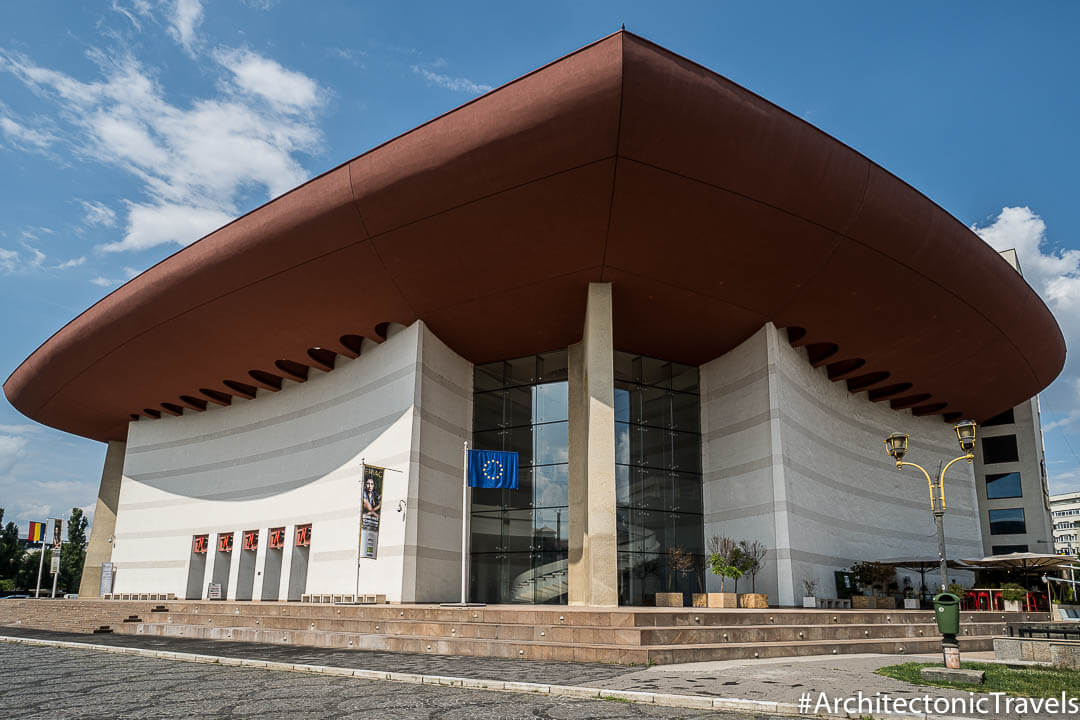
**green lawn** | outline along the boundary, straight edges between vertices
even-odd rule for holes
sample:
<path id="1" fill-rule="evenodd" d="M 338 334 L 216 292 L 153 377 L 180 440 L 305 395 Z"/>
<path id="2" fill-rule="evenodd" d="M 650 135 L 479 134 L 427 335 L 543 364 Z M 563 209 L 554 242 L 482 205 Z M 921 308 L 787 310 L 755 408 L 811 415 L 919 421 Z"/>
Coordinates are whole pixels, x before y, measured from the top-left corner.
<path id="1" fill-rule="evenodd" d="M 964 685 L 927 682 L 920 677 L 920 668 L 941 665 L 933 663 L 917 663 L 913 662 L 883 667 L 877 670 L 877 674 L 919 685 L 928 685 L 980 692 L 1003 692 L 1011 695 L 1029 697 L 1060 697 L 1063 691 L 1067 697 L 1080 698 L 1080 671 L 1054 668 L 1010 667 L 999 664 L 977 663 L 961 663 L 964 669 L 985 670 L 985 685 Z"/>

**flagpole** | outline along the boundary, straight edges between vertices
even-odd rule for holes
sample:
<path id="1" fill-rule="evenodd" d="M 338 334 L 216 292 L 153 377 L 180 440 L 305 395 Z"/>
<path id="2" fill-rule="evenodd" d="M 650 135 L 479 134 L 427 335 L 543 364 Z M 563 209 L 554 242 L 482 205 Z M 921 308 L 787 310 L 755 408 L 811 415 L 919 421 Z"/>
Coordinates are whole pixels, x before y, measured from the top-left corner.
<path id="1" fill-rule="evenodd" d="M 361 549 L 363 526 L 363 496 L 365 484 L 366 468 L 365 458 L 361 458 L 361 471 L 360 476 L 361 502 L 359 506 L 359 516 L 358 533 L 356 541 L 355 571 L 356 579 L 354 598 L 355 604 L 360 602 L 359 590 L 360 584 L 359 560 L 361 555 Z"/>
<path id="2" fill-rule="evenodd" d="M 43 528 L 41 531 L 41 547 L 39 561 L 39 568 L 35 593 L 35 598 L 40 598 L 40 593 L 41 579 L 43 568 L 43 564 L 45 548 L 45 538 L 46 534 Z"/>
<path id="3" fill-rule="evenodd" d="M 461 546 L 461 604 L 466 606 L 466 580 L 467 524 L 467 513 L 468 509 L 467 502 L 468 476 L 468 441 L 463 441 L 463 479 L 462 502 L 462 523 Z"/>

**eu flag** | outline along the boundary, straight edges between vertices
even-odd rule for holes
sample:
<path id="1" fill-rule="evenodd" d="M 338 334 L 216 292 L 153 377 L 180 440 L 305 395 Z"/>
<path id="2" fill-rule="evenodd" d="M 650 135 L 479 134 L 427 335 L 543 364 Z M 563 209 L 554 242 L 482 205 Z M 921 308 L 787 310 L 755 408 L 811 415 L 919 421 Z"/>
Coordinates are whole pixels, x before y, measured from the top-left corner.
<path id="1" fill-rule="evenodd" d="M 468 454 L 468 484 L 470 487 L 518 489 L 518 452 L 512 452 L 469 449 Z"/>

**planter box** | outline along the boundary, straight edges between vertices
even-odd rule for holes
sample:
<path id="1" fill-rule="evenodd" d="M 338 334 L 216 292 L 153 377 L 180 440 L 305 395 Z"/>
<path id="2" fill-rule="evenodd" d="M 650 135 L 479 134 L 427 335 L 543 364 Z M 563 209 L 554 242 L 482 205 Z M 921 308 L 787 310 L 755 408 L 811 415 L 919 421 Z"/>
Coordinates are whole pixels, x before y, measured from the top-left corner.
<path id="1" fill-rule="evenodd" d="M 684 607 L 683 593 L 679 592 L 659 592 L 655 594 L 655 607 Z"/>
<path id="2" fill-rule="evenodd" d="M 708 608 L 708 597 L 707 593 L 692 593 L 692 607 L 699 608 Z"/>
<path id="3" fill-rule="evenodd" d="M 1003 600 L 1004 608 L 1005 612 L 1020 612 L 1020 601 L 1015 601 Z"/>
<path id="4" fill-rule="evenodd" d="M 738 595 L 735 593 L 694 593 L 695 605 L 699 598 L 703 599 L 706 604 L 701 607 L 718 608 L 738 608 Z"/>
<path id="5" fill-rule="evenodd" d="M 810 596 L 803 596 L 803 608 L 817 608 L 817 601 L 816 597 Z"/>
<path id="6" fill-rule="evenodd" d="M 893 596 L 876 598 L 876 609 L 897 609 L 897 599 Z"/>
<path id="7" fill-rule="evenodd" d="M 915 598 L 904 598 L 904 609 L 919 609 L 920 605 L 920 601 Z"/>
<path id="8" fill-rule="evenodd" d="M 743 608 L 762 609 L 769 607 L 768 595 L 763 593 L 750 593 L 748 594 L 743 594 L 739 596 L 739 606 Z"/>
<path id="9" fill-rule="evenodd" d="M 851 599 L 851 605 L 853 609 L 873 609 L 877 607 L 874 597 L 862 595 L 853 595 Z"/>

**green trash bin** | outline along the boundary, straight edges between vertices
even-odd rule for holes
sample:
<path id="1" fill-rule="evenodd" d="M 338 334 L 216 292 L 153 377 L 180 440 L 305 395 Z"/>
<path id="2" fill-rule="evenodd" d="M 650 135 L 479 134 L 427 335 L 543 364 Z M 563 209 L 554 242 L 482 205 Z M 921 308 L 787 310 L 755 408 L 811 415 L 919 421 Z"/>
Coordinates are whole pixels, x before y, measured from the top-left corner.
<path id="1" fill-rule="evenodd" d="M 940 632 L 944 635 L 956 636 L 959 632 L 960 598 L 954 594 L 945 592 L 935 596 L 933 602 L 937 624 Z"/>

